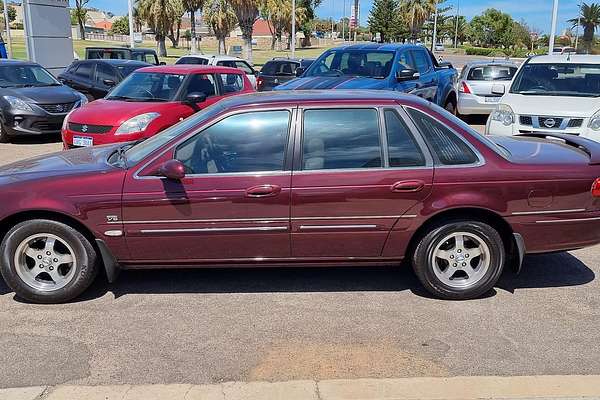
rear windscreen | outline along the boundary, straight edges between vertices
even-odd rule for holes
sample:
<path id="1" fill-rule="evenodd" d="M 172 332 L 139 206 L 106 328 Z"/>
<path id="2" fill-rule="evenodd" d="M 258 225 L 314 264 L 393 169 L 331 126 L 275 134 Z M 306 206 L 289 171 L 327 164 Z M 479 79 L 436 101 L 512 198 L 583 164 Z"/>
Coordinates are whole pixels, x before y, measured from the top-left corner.
<path id="1" fill-rule="evenodd" d="M 490 65 L 488 66 L 482 66 L 474 67 L 470 70 L 468 75 L 467 80 L 476 81 L 511 81 L 517 71 L 517 67 L 513 66 Z"/>
<path id="2" fill-rule="evenodd" d="M 129 54 L 128 50 L 103 49 L 94 49 L 92 50 L 88 50 L 87 55 L 87 59 L 129 59 Z"/>
<path id="3" fill-rule="evenodd" d="M 177 60 L 175 64 L 186 64 L 191 65 L 189 64 L 200 65 L 207 65 L 208 63 L 208 59 L 197 57 L 183 57 L 178 60 Z"/>

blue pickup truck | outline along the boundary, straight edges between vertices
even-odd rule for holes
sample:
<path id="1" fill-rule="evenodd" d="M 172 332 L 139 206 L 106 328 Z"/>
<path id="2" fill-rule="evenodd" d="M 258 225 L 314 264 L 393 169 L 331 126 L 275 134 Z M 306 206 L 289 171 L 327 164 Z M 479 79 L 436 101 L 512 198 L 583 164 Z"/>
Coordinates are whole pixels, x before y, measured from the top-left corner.
<path id="1" fill-rule="evenodd" d="M 395 90 L 417 95 L 437 104 L 454 113 L 456 109 L 457 99 L 455 85 L 458 73 L 450 63 L 439 63 L 425 47 L 416 45 L 390 44 L 358 44 L 334 48 L 325 52 L 305 71 L 300 68 L 296 70 L 297 78 L 275 88 L 277 90 L 334 89 L 358 89 Z"/>

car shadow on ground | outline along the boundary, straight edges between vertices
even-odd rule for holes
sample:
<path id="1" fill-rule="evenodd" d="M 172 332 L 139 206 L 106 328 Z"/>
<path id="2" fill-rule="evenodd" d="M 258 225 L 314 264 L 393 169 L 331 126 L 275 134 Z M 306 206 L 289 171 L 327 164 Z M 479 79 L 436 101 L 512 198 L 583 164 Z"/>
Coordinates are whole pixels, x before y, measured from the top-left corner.
<path id="1" fill-rule="evenodd" d="M 410 268 L 364 268 L 359 268 L 271 268 L 156 270 L 147 270 L 123 271 L 115 283 L 109 285 L 102 276 L 82 295 L 75 302 L 92 300 L 103 296 L 109 291 L 117 298 L 129 294 L 225 293 L 322 292 L 384 291 L 391 292 L 410 290 L 418 296 L 431 297 L 422 287 Z M 513 293 L 518 289 L 563 287 L 582 285 L 595 280 L 595 273 L 577 258 L 569 253 L 557 253 L 548 255 L 528 256 L 519 275 L 507 269 L 496 286 L 486 297 L 495 296 L 495 290 L 503 290 Z M 0 278 L 0 296 L 12 292 Z"/>
<path id="2" fill-rule="evenodd" d="M 61 138 L 60 134 L 53 135 L 47 134 L 42 135 L 36 135 L 16 136 L 10 138 L 10 142 L 17 145 L 21 144 L 25 145 L 48 144 L 61 142 Z"/>

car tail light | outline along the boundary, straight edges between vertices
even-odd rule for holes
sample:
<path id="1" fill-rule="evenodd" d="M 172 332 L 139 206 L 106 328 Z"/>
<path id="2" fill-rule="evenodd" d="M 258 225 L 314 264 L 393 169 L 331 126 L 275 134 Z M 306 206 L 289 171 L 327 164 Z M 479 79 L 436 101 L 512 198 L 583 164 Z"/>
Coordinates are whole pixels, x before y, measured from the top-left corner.
<path id="1" fill-rule="evenodd" d="M 258 77 L 257 80 L 257 87 L 261 87 L 263 84 L 263 79 L 262 77 Z"/>
<path id="2" fill-rule="evenodd" d="M 471 90 L 467 83 L 463 81 L 460 88 L 459 87 L 459 92 L 460 92 L 467 94 L 472 94 Z"/>
<path id="3" fill-rule="evenodd" d="M 591 189 L 591 193 L 593 197 L 600 198 L 600 178 L 597 178 L 594 182 Z"/>

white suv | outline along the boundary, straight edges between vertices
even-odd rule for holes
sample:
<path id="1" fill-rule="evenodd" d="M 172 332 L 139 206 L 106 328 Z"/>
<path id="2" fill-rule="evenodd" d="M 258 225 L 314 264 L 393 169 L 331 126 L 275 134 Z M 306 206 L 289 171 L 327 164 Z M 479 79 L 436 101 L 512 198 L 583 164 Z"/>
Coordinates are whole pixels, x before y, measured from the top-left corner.
<path id="1" fill-rule="evenodd" d="M 518 71 L 507 94 L 503 85 L 496 86 L 491 90 L 497 94 L 503 94 L 496 109 L 489 117 L 486 127 L 486 133 L 494 135 L 515 135 L 520 133 L 549 132 L 578 135 L 600 142 L 600 56 L 576 55 L 554 55 L 533 57 L 526 61 Z"/>
<path id="2" fill-rule="evenodd" d="M 203 54 L 199 55 L 188 55 L 180 57 L 174 64 L 194 64 L 203 65 L 222 66 L 236 68 L 240 69 L 245 72 L 252 85 L 256 90 L 257 84 L 257 78 L 258 72 L 252 67 L 250 63 L 245 60 L 236 57 L 224 55 L 216 55 Z"/>

